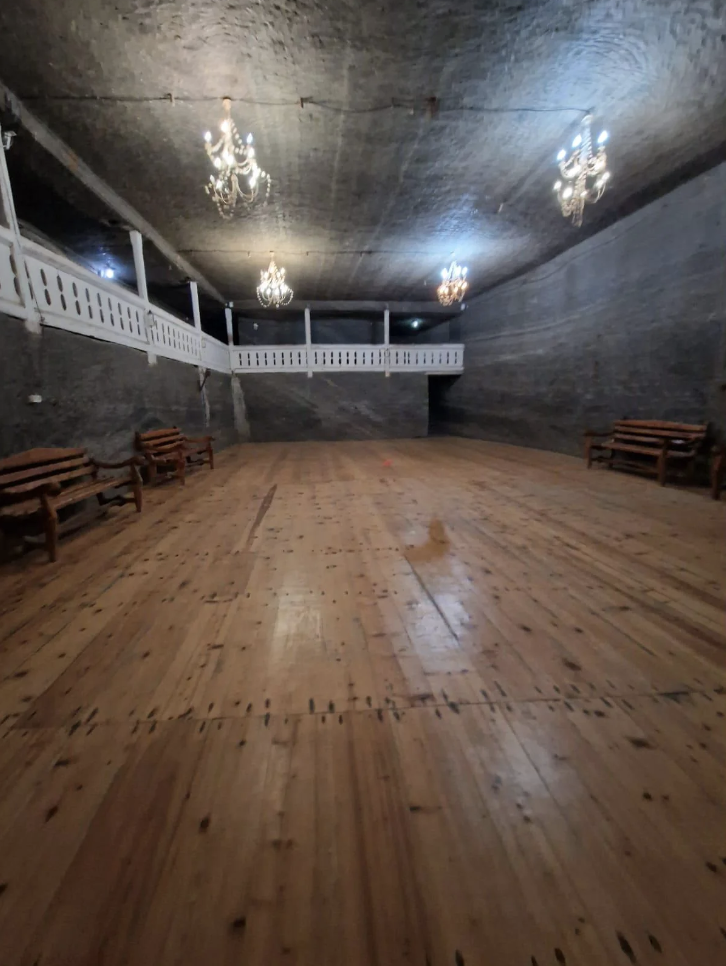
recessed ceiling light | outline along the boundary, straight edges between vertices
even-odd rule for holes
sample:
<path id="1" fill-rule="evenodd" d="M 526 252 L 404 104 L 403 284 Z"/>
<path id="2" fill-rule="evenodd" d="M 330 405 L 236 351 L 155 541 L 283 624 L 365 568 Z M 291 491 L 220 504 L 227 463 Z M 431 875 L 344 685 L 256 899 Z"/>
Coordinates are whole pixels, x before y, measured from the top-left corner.
<path id="1" fill-rule="evenodd" d="M 110 279 L 114 278 L 115 274 L 114 270 L 110 267 L 106 267 L 102 273 L 103 277 Z"/>

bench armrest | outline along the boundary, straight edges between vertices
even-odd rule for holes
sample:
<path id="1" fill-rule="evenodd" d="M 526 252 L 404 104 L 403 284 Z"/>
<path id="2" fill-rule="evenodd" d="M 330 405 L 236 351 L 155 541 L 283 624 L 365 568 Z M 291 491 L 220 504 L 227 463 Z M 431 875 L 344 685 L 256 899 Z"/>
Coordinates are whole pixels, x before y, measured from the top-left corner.
<path id="1" fill-rule="evenodd" d="M 91 459 L 92 464 L 97 468 L 104 469 L 118 469 L 126 467 L 143 465 L 143 460 L 138 456 L 130 457 L 132 458 L 117 462 L 107 462 Z"/>
<path id="2" fill-rule="evenodd" d="M 36 497 L 40 498 L 44 495 L 51 496 L 59 494 L 61 490 L 60 484 L 54 481 L 40 482 L 21 484 L 14 487 L 10 487 L 0 491 L 0 504 L 4 503 L 8 504 L 20 502 Z"/>

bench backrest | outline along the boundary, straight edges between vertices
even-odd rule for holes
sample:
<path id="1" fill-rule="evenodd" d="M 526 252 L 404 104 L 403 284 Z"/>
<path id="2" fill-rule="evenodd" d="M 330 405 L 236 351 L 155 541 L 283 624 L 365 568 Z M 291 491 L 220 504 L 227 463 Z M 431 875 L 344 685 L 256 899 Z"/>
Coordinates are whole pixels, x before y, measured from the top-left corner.
<path id="1" fill-rule="evenodd" d="M 670 445 L 679 448 L 684 447 L 694 449 L 701 445 L 707 436 L 707 424 L 689 424 L 657 420 L 633 420 L 627 419 L 615 421 L 612 430 L 613 437 L 623 442 L 632 442 L 640 445 L 661 448 L 664 441 L 668 439 Z"/>
<path id="2" fill-rule="evenodd" d="M 0 500 L 4 490 L 12 489 L 17 492 L 20 488 L 31 487 L 41 482 L 54 482 L 64 486 L 94 474 L 94 465 L 84 449 L 39 448 L 20 453 L 4 459 L 0 460 Z"/>
<path id="3" fill-rule="evenodd" d="M 154 454 L 165 453 L 174 450 L 184 443 L 185 437 L 177 426 L 143 432 L 137 432 L 135 436 L 135 442 L 137 450 Z"/>

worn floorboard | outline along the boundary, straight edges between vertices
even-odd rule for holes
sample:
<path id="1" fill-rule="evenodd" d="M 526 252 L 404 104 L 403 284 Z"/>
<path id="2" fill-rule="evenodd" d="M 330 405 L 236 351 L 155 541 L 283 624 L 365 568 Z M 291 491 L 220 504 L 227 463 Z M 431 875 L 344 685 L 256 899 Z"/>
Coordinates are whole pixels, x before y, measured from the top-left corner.
<path id="1" fill-rule="evenodd" d="M 593 468 L 566 457 L 469 440 L 434 440 L 245 446 L 224 452 L 217 468 L 146 492 L 143 515 L 115 509 L 104 522 L 63 541 L 56 566 L 38 550 L 0 569 L 0 966 L 225 966 L 490 966 L 715 966 L 726 961 L 726 508 L 699 493 Z"/>

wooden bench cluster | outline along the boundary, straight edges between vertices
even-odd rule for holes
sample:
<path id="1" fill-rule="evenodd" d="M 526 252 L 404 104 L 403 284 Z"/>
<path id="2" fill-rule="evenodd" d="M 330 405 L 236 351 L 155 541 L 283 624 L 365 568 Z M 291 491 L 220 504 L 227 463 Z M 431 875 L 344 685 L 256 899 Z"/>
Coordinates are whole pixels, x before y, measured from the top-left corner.
<path id="1" fill-rule="evenodd" d="M 616 421 L 608 432 L 601 433 L 590 431 L 585 432 L 585 456 L 588 468 L 595 462 L 602 462 L 613 468 L 629 469 L 656 475 L 660 485 L 665 485 L 669 470 L 674 469 L 686 475 L 694 473 L 697 458 L 703 450 L 707 435 L 707 425 L 678 423 L 659 420 L 642 420 L 624 419 Z"/>
<path id="2" fill-rule="evenodd" d="M 184 485 L 187 466 L 209 463 L 210 469 L 214 469 L 213 437 L 209 436 L 195 438 L 186 436 L 176 427 L 172 427 L 136 433 L 135 440 L 136 449 L 140 452 L 146 461 L 150 482 L 156 482 L 159 473 L 174 474 Z"/>
<path id="3" fill-rule="evenodd" d="M 138 512 L 142 511 L 142 484 L 141 469 L 145 467 L 149 483 L 158 482 L 162 476 L 173 474 L 184 484 L 187 466 L 205 463 L 214 468 L 213 437 L 189 438 L 176 427 L 136 434 L 135 441 L 138 454 L 120 462 L 103 462 L 91 458 L 83 448 L 37 448 L 0 460 L 0 537 L 18 537 L 30 542 L 44 542 L 51 562 L 57 559 L 58 536 L 105 512 L 110 506 L 127 504 L 129 489 Z M 89 501 L 92 508 L 58 516 L 59 512 Z M 111 475 L 100 471 L 122 471 Z"/>

